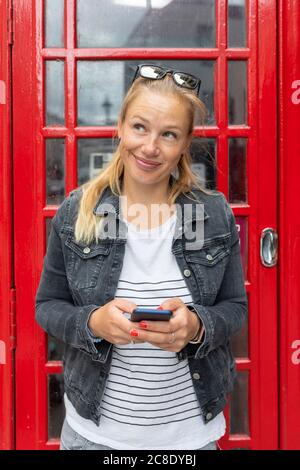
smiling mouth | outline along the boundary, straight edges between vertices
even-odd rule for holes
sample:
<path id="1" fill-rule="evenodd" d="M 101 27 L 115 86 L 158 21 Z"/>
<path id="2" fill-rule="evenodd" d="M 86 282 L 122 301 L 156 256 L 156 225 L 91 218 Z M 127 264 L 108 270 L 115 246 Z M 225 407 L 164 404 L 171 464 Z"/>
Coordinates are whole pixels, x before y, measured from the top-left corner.
<path id="1" fill-rule="evenodd" d="M 161 163 L 156 163 L 150 162 L 146 160 L 142 159 L 138 157 L 133 154 L 132 154 L 138 163 L 139 164 L 142 166 L 144 166 L 146 168 L 155 168 L 161 165 Z"/>

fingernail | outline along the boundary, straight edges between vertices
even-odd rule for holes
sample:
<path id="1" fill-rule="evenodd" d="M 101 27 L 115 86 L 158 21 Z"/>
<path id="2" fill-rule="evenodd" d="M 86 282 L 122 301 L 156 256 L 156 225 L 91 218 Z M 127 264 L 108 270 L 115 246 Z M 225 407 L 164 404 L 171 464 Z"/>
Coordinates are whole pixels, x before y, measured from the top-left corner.
<path id="1" fill-rule="evenodd" d="M 133 329 L 131 330 L 130 331 L 130 335 L 136 337 L 139 335 L 138 331 Z"/>
<path id="2" fill-rule="evenodd" d="M 157 307 L 158 310 L 162 310 L 165 309 L 161 306 Z"/>
<path id="3" fill-rule="evenodd" d="M 143 321 L 139 323 L 139 325 L 140 327 L 145 329 L 148 328 L 148 324 L 145 322 Z"/>

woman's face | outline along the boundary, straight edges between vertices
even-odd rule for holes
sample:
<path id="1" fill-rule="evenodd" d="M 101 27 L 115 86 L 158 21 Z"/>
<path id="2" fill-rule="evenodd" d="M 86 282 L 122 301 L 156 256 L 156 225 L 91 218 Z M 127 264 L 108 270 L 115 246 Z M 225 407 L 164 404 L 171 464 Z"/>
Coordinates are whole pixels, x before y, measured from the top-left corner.
<path id="1" fill-rule="evenodd" d="M 118 134 L 122 144 L 121 157 L 124 163 L 125 178 L 129 182 L 133 180 L 138 183 L 149 184 L 167 183 L 171 173 L 176 167 L 181 155 L 190 145 L 191 137 L 188 133 L 189 123 L 189 114 L 185 105 L 172 95 L 165 96 L 156 92 L 144 91 L 129 105 L 124 122 L 118 125 Z"/>

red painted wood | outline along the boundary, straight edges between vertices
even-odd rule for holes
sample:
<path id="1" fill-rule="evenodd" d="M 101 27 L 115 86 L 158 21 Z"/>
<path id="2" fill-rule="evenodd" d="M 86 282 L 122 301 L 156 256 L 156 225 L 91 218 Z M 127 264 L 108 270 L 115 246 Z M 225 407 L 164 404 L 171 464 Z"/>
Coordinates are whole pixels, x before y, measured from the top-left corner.
<path id="1" fill-rule="evenodd" d="M 300 142 L 299 138 L 300 120 L 300 2 L 296 0 L 279 0 L 279 41 L 280 53 L 279 72 L 280 114 L 279 128 L 280 136 L 280 147 L 279 158 L 280 162 L 279 181 L 279 216 L 280 220 L 279 247 L 279 254 L 280 274 L 279 278 L 280 294 L 280 352 L 279 356 L 280 374 L 280 449 L 300 449 L 300 410 L 298 405 L 300 389 L 300 299 L 299 289 L 300 283 L 300 263 L 299 259 L 300 239 L 300 225 L 299 210 L 300 200 L 299 187 L 300 165 Z"/>
<path id="2" fill-rule="evenodd" d="M 16 406 L 17 420 L 17 449 L 58 449 L 58 441 L 47 439 L 48 419 L 47 375 L 62 372 L 61 363 L 47 361 L 46 335 L 34 321 L 34 300 L 45 252 L 45 220 L 55 212 L 55 206 L 45 206 L 45 138 L 61 137 L 66 139 L 66 193 L 77 185 L 77 138 L 82 137 L 112 137 L 115 128 L 76 127 L 76 61 L 82 59 L 113 59 L 117 60 L 136 59 L 216 59 L 216 80 L 215 99 L 216 125 L 205 129 L 206 135 L 217 138 L 218 188 L 228 196 L 228 137 L 244 137 L 248 139 L 247 153 L 248 203 L 232 206 L 236 216 L 245 216 L 248 221 L 248 266 L 246 286 L 249 297 L 249 358 L 237 358 L 238 371 L 249 371 L 249 409 L 250 435 L 226 435 L 221 444 L 223 448 L 277 449 L 278 445 L 277 356 L 277 268 L 268 269 L 261 265 L 259 253 L 259 236 L 264 227 L 277 228 L 277 164 L 276 39 L 276 0 L 247 0 L 247 49 L 227 49 L 226 0 L 217 1 L 217 47 L 209 49 L 75 49 L 75 29 L 76 15 L 75 0 L 66 0 L 65 31 L 65 49 L 43 49 L 43 2 L 39 0 L 15 0 L 15 19 L 16 23 L 14 65 L 14 99 L 15 207 L 16 220 L 15 241 L 15 255 L 18 321 L 17 382 Z M 45 128 L 45 89 L 44 64 L 47 59 L 65 59 L 65 97 L 66 125 Z M 246 125 L 228 126 L 228 94 L 227 60 L 248 60 L 248 119 Z M 25 191 L 21 181 L 29 187 L 31 191 Z M 196 134 L 200 135 L 203 130 L 197 129 Z M 229 420 L 228 408 L 226 414 Z"/>
<path id="3" fill-rule="evenodd" d="M 11 337 L 11 312 L 11 300 L 12 302 L 11 291 L 13 284 L 12 259 L 12 195 L 12 184 L 11 173 L 12 169 L 11 138 L 11 48 L 9 44 L 10 36 L 7 28 L 9 16 L 10 0 L 0 2 L 0 36 L 1 40 L 0 45 L 0 173 L 1 177 L 0 194 L 0 261 L 1 271 L 0 294 L 0 409 L 0 449 L 7 450 L 14 448 L 14 413 L 13 404 L 14 382 L 14 343 Z"/>

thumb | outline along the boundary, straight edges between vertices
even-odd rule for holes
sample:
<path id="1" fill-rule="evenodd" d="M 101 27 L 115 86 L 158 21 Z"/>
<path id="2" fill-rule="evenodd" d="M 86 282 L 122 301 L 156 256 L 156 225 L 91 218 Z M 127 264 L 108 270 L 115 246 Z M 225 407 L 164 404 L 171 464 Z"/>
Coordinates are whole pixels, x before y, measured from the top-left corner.
<path id="1" fill-rule="evenodd" d="M 134 302 L 121 298 L 119 298 L 114 300 L 114 305 L 123 312 L 133 313 L 132 312 L 137 306 Z"/>
<path id="2" fill-rule="evenodd" d="M 168 299 L 161 304 L 160 309 L 164 309 L 173 311 L 180 307 L 183 303 L 182 300 L 177 297 L 173 297 L 175 298 Z"/>

